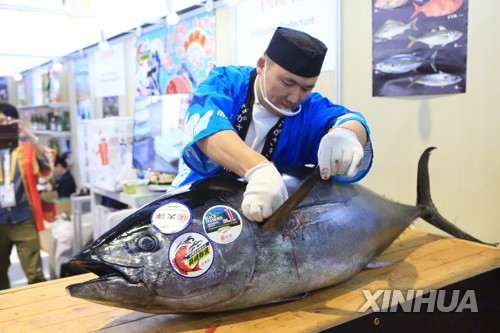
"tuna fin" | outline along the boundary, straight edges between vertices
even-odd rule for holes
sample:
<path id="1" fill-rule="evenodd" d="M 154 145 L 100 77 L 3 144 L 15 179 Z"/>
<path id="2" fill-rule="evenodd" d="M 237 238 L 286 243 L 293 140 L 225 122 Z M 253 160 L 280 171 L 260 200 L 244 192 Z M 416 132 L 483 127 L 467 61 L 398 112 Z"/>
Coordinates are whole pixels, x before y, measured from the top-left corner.
<path id="1" fill-rule="evenodd" d="M 470 235 L 445 219 L 437 210 L 432 200 L 430 192 L 430 185 L 428 167 L 429 158 L 431 151 L 435 149 L 435 147 L 429 147 L 424 152 L 420 158 L 418 165 L 417 194 L 417 205 L 424 208 L 425 210 L 421 218 L 441 230 L 457 238 L 488 245 L 497 246 L 499 243 L 485 243 Z"/>
<path id="2" fill-rule="evenodd" d="M 296 208 L 304 199 L 309 193 L 317 181 L 321 179 L 320 174 L 319 167 L 316 167 L 312 173 L 312 174 L 308 176 L 300 186 L 274 213 L 265 222 L 261 224 L 264 229 L 274 231 L 282 230 L 288 222 L 291 214 Z"/>
<path id="3" fill-rule="evenodd" d="M 439 72 L 438 71 L 436 67 L 435 62 L 437 54 L 438 51 L 436 50 L 431 57 L 430 62 L 431 67 L 432 67 L 435 72 Z"/>
<path id="4" fill-rule="evenodd" d="M 410 41 L 407 47 L 408 48 L 409 48 L 415 44 L 417 40 L 416 39 L 415 37 L 409 35 L 408 38 L 409 36 Z"/>
<path id="5" fill-rule="evenodd" d="M 402 260 L 392 261 L 383 261 L 375 259 L 373 259 L 366 265 L 364 269 L 367 270 L 375 269 L 393 266 L 395 264 L 401 261 Z"/>
<path id="6" fill-rule="evenodd" d="M 408 77 L 410 82 L 408 86 L 407 87 L 407 88 L 411 88 L 415 83 L 415 80 L 410 76 Z"/>
<path id="7" fill-rule="evenodd" d="M 269 302 L 269 303 L 266 304 L 283 303 L 281 302 L 295 301 L 303 299 L 308 296 L 308 292 L 304 292 L 304 293 L 299 294 L 284 298 Z"/>
<path id="8" fill-rule="evenodd" d="M 417 31 L 419 30 L 417 26 L 417 22 L 418 18 L 416 18 L 410 22 L 410 28 L 411 28 Z"/>

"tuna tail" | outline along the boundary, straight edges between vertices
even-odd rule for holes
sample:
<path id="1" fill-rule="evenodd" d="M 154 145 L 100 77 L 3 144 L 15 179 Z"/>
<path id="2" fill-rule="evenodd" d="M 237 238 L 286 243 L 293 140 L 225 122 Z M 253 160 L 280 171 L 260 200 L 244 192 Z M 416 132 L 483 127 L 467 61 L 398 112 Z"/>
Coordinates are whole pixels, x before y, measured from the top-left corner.
<path id="1" fill-rule="evenodd" d="M 447 220 L 439 213 L 432 200 L 430 192 L 430 185 L 428 168 L 428 164 L 430 153 L 436 147 L 429 147 L 424 152 L 420 158 L 418 165 L 417 194 L 417 205 L 425 209 L 421 218 L 428 222 L 439 229 L 457 238 L 493 246 L 497 246 L 498 244 L 485 243 L 470 235 L 457 227 Z"/>
<path id="2" fill-rule="evenodd" d="M 415 44 L 417 40 L 416 37 L 414 37 L 410 35 L 408 36 L 410 40 L 410 41 L 408 45 L 407 44 L 407 48 L 409 48 Z"/>
<path id="3" fill-rule="evenodd" d="M 413 3 L 413 5 L 415 9 L 415 11 L 410 18 L 411 19 L 412 19 L 416 16 L 422 11 L 421 8 L 423 6 L 420 6 L 415 3 Z"/>

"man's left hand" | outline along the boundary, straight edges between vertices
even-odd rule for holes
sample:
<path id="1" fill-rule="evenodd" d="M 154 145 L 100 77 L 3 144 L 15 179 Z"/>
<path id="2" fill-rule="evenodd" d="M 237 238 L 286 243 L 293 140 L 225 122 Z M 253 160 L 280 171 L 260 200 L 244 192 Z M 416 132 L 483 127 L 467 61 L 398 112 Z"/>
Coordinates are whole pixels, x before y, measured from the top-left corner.
<path id="1" fill-rule="evenodd" d="M 339 174 L 347 174 L 348 177 L 354 177 L 358 171 L 364 153 L 364 149 L 359 141 L 355 132 L 346 128 L 340 127 L 335 127 L 321 139 L 318 154 L 318 163 L 321 173 L 322 179 L 329 179 L 332 175 Z"/>

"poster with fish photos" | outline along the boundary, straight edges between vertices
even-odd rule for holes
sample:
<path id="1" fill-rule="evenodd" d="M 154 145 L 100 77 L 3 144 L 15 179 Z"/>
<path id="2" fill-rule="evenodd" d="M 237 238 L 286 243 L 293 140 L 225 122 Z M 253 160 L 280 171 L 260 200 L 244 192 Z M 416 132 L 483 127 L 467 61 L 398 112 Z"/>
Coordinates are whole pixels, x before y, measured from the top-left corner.
<path id="1" fill-rule="evenodd" d="M 466 93 L 467 29 L 468 23 L 468 0 L 373 0 L 373 23 L 372 30 L 373 66 L 372 70 L 373 86 L 373 96 L 395 96 L 426 95 Z"/>

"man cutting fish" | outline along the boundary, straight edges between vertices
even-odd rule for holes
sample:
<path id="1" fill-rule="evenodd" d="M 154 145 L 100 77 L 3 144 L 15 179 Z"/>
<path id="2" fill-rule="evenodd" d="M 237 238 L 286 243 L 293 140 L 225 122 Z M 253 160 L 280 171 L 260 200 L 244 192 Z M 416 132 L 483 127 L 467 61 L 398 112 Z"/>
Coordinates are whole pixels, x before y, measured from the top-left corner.
<path id="1" fill-rule="evenodd" d="M 333 104 L 330 100 L 313 90 L 320 74 L 327 48 L 321 41 L 301 31 L 278 26 L 264 54 L 258 58 L 256 67 L 237 66 L 215 67 L 197 89 L 187 113 L 184 128 L 184 145 L 179 173 L 171 186 L 178 187 L 219 172 L 223 168 L 229 170 L 242 177 L 248 182 L 241 207 L 243 214 L 250 220 L 261 222 L 273 214 L 288 197 L 286 187 L 278 170 L 279 166 L 303 166 L 307 164 L 318 165 L 323 179 L 332 177 L 341 182 L 354 182 L 363 178 L 368 172 L 372 162 L 373 154 L 369 131 L 365 118 L 358 112 L 353 112 L 342 106 Z"/>

